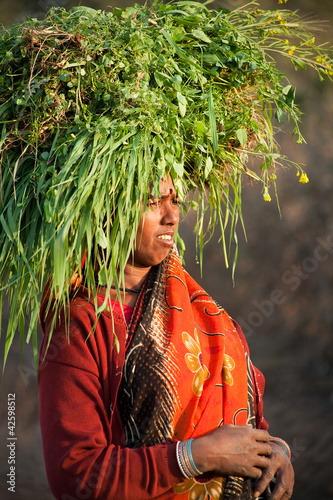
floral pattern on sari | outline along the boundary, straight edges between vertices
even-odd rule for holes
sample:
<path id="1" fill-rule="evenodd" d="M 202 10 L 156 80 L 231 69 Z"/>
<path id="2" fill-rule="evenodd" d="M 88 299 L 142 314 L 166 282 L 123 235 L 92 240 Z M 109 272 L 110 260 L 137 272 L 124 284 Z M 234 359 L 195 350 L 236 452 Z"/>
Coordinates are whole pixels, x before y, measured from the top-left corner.
<path id="1" fill-rule="evenodd" d="M 231 386 L 233 385 L 234 381 L 231 372 L 236 367 L 235 362 L 232 357 L 226 354 L 224 354 L 223 363 L 223 367 L 222 371 L 223 375 L 223 381 L 227 384 Z"/>
<path id="2" fill-rule="evenodd" d="M 177 494 L 183 494 L 188 492 L 188 500 L 204 500 L 208 498 L 212 500 L 218 500 L 221 498 L 221 494 L 223 486 L 223 482 L 225 479 L 221 477 L 211 477 L 211 474 L 207 481 L 204 476 L 200 476 L 196 478 L 187 479 L 185 482 L 178 484 L 174 487 L 174 492 Z"/>
<path id="3" fill-rule="evenodd" d="M 199 338 L 196 329 L 194 329 L 194 339 L 186 332 L 182 332 L 182 340 L 189 352 L 185 356 L 185 360 L 186 364 L 190 371 L 194 373 L 192 388 L 193 392 L 196 396 L 200 396 L 202 392 L 203 388 L 204 381 L 208 379 L 210 375 L 208 368 L 203 363 L 203 359 L 200 344 Z"/>

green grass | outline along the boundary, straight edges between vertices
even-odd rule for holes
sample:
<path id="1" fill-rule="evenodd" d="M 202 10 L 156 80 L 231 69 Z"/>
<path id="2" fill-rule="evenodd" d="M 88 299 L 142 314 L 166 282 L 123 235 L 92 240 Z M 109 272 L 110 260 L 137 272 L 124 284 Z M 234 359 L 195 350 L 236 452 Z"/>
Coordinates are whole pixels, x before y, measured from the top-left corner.
<path id="1" fill-rule="evenodd" d="M 30 19 L 3 32 L 0 41 L 0 211 L 0 279 L 11 306 L 6 341 L 5 359 L 17 329 L 23 342 L 25 317 L 29 317 L 28 341 L 32 338 L 36 346 L 36 327 L 43 289 L 49 279 L 56 310 L 68 302 L 71 276 L 79 267 L 86 251 L 86 286 L 95 293 L 95 259 L 109 285 L 120 268 L 120 282 L 123 278 L 122 270 L 133 247 L 141 208 L 147 196 L 147 188 L 152 181 L 157 191 L 160 177 L 170 172 L 182 199 L 193 189 L 198 195 L 192 205 L 198 212 L 196 231 L 201 259 L 204 245 L 218 225 L 221 233 L 222 250 L 227 266 L 231 258 L 234 268 L 238 249 L 230 256 L 230 242 L 237 242 L 237 223 L 242 223 L 241 192 L 243 179 L 261 182 L 265 201 L 274 192 L 278 166 L 289 161 L 280 153 L 275 137 L 275 126 L 285 120 L 292 122 L 297 142 L 304 141 L 299 128 L 300 112 L 295 103 L 295 89 L 273 59 L 277 53 L 287 58 L 296 70 L 311 68 L 322 78 L 332 76 L 332 50 L 324 45 L 317 45 L 313 33 L 315 26 L 285 8 L 263 11 L 255 1 L 235 10 L 212 10 L 200 3 L 185 1 L 163 4 L 157 0 L 152 7 L 135 6 L 105 12 L 79 6 L 70 10 L 52 9 L 42 21 Z M 225 233 L 229 226 L 231 236 L 229 240 Z"/>

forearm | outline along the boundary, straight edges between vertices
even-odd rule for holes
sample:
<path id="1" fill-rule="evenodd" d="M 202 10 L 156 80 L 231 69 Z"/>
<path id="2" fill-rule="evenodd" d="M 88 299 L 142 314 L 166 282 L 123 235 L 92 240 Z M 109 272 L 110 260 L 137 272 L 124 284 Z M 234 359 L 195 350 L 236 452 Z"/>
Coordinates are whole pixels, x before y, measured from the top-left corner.
<path id="1" fill-rule="evenodd" d="M 111 445 L 104 448 L 92 450 L 84 450 L 77 446 L 76 450 L 70 449 L 60 458 L 56 461 L 46 456 L 46 467 L 49 483 L 55 498 L 60 500 L 76 498 L 83 498 L 91 500 L 135 500 L 139 499 L 146 500 L 158 497 L 167 492 L 176 484 L 182 481 L 182 477 L 175 459 L 175 444 L 157 445 L 150 448 L 131 449 L 118 447 Z"/>
<path id="2" fill-rule="evenodd" d="M 115 434 L 103 402 L 98 378 L 91 374 L 67 365 L 49 362 L 47 367 L 39 372 L 40 420 L 46 469 L 50 486 L 55 497 L 60 500 L 70 500 L 83 497 L 88 500 L 131 500 L 155 498 L 169 490 L 183 479 L 176 460 L 176 444 L 161 444 L 146 448 L 130 449 L 121 443 L 120 433 Z M 117 416 L 116 409 L 113 418 Z"/>

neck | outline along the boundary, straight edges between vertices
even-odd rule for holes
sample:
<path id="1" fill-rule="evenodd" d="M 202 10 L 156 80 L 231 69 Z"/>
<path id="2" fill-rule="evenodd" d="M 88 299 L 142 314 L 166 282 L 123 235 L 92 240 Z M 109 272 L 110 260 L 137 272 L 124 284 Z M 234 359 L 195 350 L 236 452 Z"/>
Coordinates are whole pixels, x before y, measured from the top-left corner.
<path id="1" fill-rule="evenodd" d="M 132 264 L 127 263 L 124 269 L 125 287 L 135 289 L 141 289 L 146 280 L 147 277 L 151 268 L 149 267 L 137 267 L 130 265 Z"/>
<path id="2" fill-rule="evenodd" d="M 135 289 L 141 290 L 145 282 L 151 268 L 149 267 L 135 267 L 130 264 L 126 264 L 124 269 L 124 273 L 125 283 L 122 283 L 122 288 Z M 121 294 L 122 303 L 128 305 L 134 306 L 139 294 L 134 293 L 126 293 L 124 290 Z M 109 295 L 111 299 L 116 300 L 117 296 L 116 290 L 111 289 Z M 104 287 L 98 287 L 98 294 L 105 296 L 106 288 Z"/>

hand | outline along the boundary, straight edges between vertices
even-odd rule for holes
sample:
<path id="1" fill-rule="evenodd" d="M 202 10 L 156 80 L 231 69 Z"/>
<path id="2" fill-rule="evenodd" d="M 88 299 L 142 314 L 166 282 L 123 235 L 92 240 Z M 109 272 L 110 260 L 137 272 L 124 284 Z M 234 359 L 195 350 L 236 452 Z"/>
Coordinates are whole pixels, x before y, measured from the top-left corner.
<path id="1" fill-rule="evenodd" d="M 194 439 L 192 443 L 192 453 L 193 459 L 198 469 L 203 472 L 213 471 L 222 476 L 232 475 L 256 478 L 260 478 L 262 474 L 262 470 L 269 470 L 271 463 L 269 457 L 272 452 L 272 448 L 269 442 L 269 434 L 263 430 L 254 429 L 244 425 L 224 425 L 209 434 L 199 438 Z"/>
<path id="2" fill-rule="evenodd" d="M 276 476 L 276 484 L 271 495 L 270 500 L 286 500 L 291 498 L 294 484 L 294 472 L 290 461 L 287 455 L 279 445 L 271 441 L 270 444 L 272 451 L 268 459 L 269 465 L 263 469 L 261 478 L 257 482 L 255 489 L 255 497 L 259 497 L 264 491 L 274 476 Z"/>

